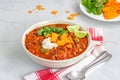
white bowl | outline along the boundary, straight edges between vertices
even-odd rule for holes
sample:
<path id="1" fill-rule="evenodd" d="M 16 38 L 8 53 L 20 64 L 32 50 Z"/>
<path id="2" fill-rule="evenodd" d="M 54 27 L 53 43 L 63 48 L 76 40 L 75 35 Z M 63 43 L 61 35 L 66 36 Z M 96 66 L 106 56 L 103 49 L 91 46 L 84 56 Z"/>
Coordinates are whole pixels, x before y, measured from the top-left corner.
<path id="1" fill-rule="evenodd" d="M 88 46 L 86 50 L 81 54 L 80 55 L 73 58 L 68 59 L 64 60 L 52 60 L 44 59 L 34 55 L 26 49 L 25 44 L 25 40 L 26 34 L 27 34 L 33 30 L 34 29 L 41 26 L 51 24 L 55 24 L 59 23 L 66 24 L 74 25 L 76 24 L 68 21 L 58 20 L 49 20 L 51 21 L 46 21 L 40 22 L 36 24 L 35 24 L 27 29 L 23 35 L 22 39 L 22 43 L 23 47 L 26 51 L 27 53 L 34 61 L 43 66 L 54 68 L 60 68 L 69 66 L 73 64 L 74 64 L 82 59 L 87 55 L 87 51 L 90 49 L 91 43 L 91 39 L 89 33 L 88 36 Z M 85 30 L 84 28 L 83 30 Z"/>

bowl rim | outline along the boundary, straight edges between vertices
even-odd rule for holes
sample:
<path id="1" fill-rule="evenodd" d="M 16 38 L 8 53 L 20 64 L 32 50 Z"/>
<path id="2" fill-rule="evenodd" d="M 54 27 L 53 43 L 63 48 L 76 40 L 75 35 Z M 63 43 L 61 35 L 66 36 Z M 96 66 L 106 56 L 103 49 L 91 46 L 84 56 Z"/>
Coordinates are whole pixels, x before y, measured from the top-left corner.
<path id="1" fill-rule="evenodd" d="M 27 28 L 24 32 L 22 36 L 22 45 L 25 50 L 29 56 L 30 54 L 31 56 L 36 58 L 40 60 L 52 62 L 64 62 L 72 60 L 81 56 L 82 55 L 87 55 L 84 53 L 88 53 L 87 52 L 91 47 L 92 42 L 90 34 L 85 28 L 81 27 L 82 29 L 88 32 L 89 38 L 88 36 L 88 41 L 89 41 L 87 49 L 83 52 L 81 52 L 83 53 L 79 55 L 72 58 L 67 59 L 63 60 L 51 60 L 42 58 L 37 56 L 33 54 L 29 51 L 26 49 L 25 44 L 25 37 L 27 33 L 31 32 L 31 31 L 39 26 L 40 27 L 39 25 L 43 24 L 47 25 L 50 23 L 53 24 L 58 24 L 56 23 L 60 24 L 59 23 L 65 24 L 78 25 L 80 25 L 75 23 L 74 23 L 70 21 L 62 20 L 48 20 L 44 21 L 38 22 Z M 51 23 L 51 22 L 52 22 L 53 23 Z M 47 23 L 48 24 L 46 24 L 46 23 Z"/>

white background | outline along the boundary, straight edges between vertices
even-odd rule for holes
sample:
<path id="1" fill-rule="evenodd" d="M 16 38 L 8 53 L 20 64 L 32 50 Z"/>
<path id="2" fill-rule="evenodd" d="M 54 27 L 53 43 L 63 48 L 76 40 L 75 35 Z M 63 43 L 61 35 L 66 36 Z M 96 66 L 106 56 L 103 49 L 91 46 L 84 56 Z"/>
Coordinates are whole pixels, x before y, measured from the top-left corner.
<path id="1" fill-rule="evenodd" d="M 104 32 L 104 45 L 105 47 L 113 56 L 111 60 L 103 66 L 98 69 L 93 73 L 86 78 L 86 80 L 120 80 L 120 21 L 116 22 L 107 22 L 97 21 L 88 17 L 81 12 L 79 8 L 79 0 L 0 0 L 0 80 L 21 80 L 21 78 L 22 76 L 31 72 L 45 68 L 39 65 L 30 59 L 23 48 L 21 44 L 21 38 L 24 31 L 32 25 L 38 22 L 46 20 L 55 20 L 53 19 L 67 20 L 68 13 L 65 13 L 65 10 L 69 10 L 72 12 L 70 13 L 75 13 L 79 12 L 81 14 L 75 18 L 72 22 L 82 25 L 80 26 L 89 27 L 103 28 Z M 36 7 L 37 4 L 42 4 L 45 9 L 44 11 L 39 11 L 38 13 L 34 12 L 32 14 L 28 14 L 28 10 L 30 10 Z M 58 14 L 56 15 L 52 15 L 50 12 L 53 10 L 58 10 Z"/>

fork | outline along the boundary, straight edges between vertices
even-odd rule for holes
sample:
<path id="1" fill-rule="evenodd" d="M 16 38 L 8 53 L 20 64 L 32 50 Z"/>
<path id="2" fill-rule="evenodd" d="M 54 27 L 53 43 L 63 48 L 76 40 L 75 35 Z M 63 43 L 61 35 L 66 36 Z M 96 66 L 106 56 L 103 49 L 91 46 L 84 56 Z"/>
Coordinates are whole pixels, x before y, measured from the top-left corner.
<path id="1" fill-rule="evenodd" d="M 72 80 L 83 80 L 85 78 L 85 74 L 88 70 L 89 69 L 94 66 L 97 65 L 98 65 L 108 60 L 113 56 L 106 51 L 102 51 L 104 52 L 100 53 L 100 55 L 94 60 L 89 64 L 84 67 L 81 71 L 73 71 L 67 74 L 67 79 Z"/>

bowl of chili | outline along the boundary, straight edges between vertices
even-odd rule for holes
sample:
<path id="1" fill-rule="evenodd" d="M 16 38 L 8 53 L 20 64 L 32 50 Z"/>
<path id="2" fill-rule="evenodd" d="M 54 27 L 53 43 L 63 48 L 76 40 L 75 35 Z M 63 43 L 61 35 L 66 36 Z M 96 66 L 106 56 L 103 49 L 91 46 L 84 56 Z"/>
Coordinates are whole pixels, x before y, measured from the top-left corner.
<path id="1" fill-rule="evenodd" d="M 60 68 L 69 66 L 76 63 L 85 57 L 88 53 L 86 53 L 90 50 L 91 44 L 91 39 L 89 33 L 82 27 L 74 23 L 68 21 L 60 20 L 47 20 L 49 21 L 45 21 L 37 23 L 28 28 L 24 33 L 22 39 L 22 43 L 23 47 L 29 56 L 31 58 L 36 62 L 41 65 L 44 66 L 54 68 Z"/>

